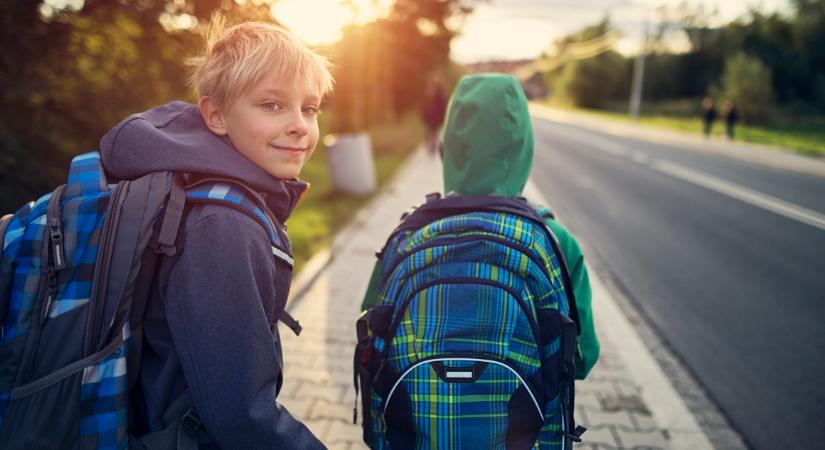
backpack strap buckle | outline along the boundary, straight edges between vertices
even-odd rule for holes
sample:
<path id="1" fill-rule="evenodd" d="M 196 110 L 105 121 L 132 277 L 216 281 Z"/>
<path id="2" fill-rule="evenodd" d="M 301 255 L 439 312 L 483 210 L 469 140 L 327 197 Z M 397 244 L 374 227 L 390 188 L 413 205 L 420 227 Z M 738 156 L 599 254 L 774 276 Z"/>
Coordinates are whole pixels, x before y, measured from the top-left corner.
<path id="1" fill-rule="evenodd" d="M 430 202 L 438 200 L 442 197 L 440 193 L 441 192 L 436 192 L 438 191 L 426 194 L 426 202 Z"/>
<path id="2" fill-rule="evenodd" d="M 280 321 L 294 332 L 296 336 L 299 336 L 302 330 L 302 327 L 298 321 L 283 309 L 279 315 L 278 320 Z"/>
<path id="3" fill-rule="evenodd" d="M 581 437 L 588 428 L 581 426 L 577 426 L 571 433 L 566 433 L 564 436 L 568 439 L 574 442 L 578 443 L 582 441 Z"/>
<path id="4" fill-rule="evenodd" d="M 182 218 L 186 198 L 184 190 L 182 186 L 182 176 L 178 175 L 172 177 L 169 197 L 160 225 L 160 229 L 152 243 L 153 250 L 157 253 L 169 256 L 174 256 L 177 251 L 175 243 Z"/>
<path id="5" fill-rule="evenodd" d="M 203 424 L 201 420 L 194 411 L 193 409 L 189 409 L 180 420 L 180 425 L 184 427 L 191 432 L 194 432 L 201 428 Z"/>

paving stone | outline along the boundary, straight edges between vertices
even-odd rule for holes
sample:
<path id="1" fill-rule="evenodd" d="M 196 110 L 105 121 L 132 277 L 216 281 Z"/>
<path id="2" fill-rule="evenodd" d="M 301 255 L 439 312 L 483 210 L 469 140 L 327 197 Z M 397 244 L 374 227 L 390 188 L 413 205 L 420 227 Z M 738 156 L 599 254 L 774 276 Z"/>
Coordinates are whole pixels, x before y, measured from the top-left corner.
<path id="1" fill-rule="evenodd" d="M 284 367 L 313 367 L 318 356 L 317 354 L 300 352 L 295 351 L 292 351 L 284 353 Z"/>
<path id="2" fill-rule="evenodd" d="M 594 390 L 582 391 L 577 387 L 575 398 L 575 405 L 577 410 L 581 407 L 587 406 L 594 408 L 601 408 L 601 400 L 598 392 Z"/>
<path id="3" fill-rule="evenodd" d="M 279 401 L 284 398 L 294 398 L 301 384 L 301 380 L 299 378 L 295 377 L 284 376 L 284 383 L 278 395 L 278 399 Z"/>
<path id="4" fill-rule="evenodd" d="M 321 419 L 317 420 L 303 420 L 303 422 L 310 430 L 310 431 L 324 443 L 328 442 L 329 433 L 328 433 L 332 425 L 333 421 L 328 419 Z"/>
<path id="5" fill-rule="evenodd" d="M 616 449 L 619 445 L 612 425 L 606 425 L 602 424 L 599 428 L 589 428 L 582 437 L 583 443 L 590 445 L 598 445 L 607 446 L 606 448 Z"/>
<path id="6" fill-rule="evenodd" d="M 338 386 L 324 385 L 318 385 L 304 382 L 300 387 L 296 393 L 295 397 L 299 399 L 305 398 L 322 399 L 333 402 L 340 402 L 344 395 L 344 389 Z"/>
<path id="7" fill-rule="evenodd" d="M 574 449 L 579 450 L 598 450 L 598 447 L 595 445 L 583 442 L 579 443 L 575 443 L 573 446 Z"/>
<path id="8" fill-rule="evenodd" d="M 649 431 L 659 429 L 659 427 L 653 418 L 650 414 L 630 413 L 630 417 L 631 417 L 634 423 L 634 430 L 639 432 L 644 431 Z"/>
<path id="9" fill-rule="evenodd" d="M 616 385 L 612 380 L 604 379 L 595 379 L 591 380 L 586 380 L 576 383 L 577 392 L 593 392 L 608 395 L 616 396 L 619 392 L 616 392 Z"/>
<path id="10" fill-rule="evenodd" d="M 351 444 L 352 443 L 343 441 L 333 443 L 325 442 L 325 444 L 329 450 L 351 450 Z"/>
<path id="11" fill-rule="evenodd" d="M 621 379 L 617 379 L 614 383 L 616 391 L 619 397 L 628 397 L 639 396 L 641 391 L 641 387 L 637 383 Z"/>
<path id="12" fill-rule="evenodd" d="M 282 405 L 295 417 L 303 419 L 309 417 L 309 414 L 313 406 L 317 399 L 313 398 L 281 398 L 279 395 L 278 402 Z"/>
<path id="13" fill-rule="evenodd" d="M 352 416 L 352 405 L 347 405 L 341 402 L 333 402 L 323 399 L 317 399 L 308 415 L 309 419 L 336 419 L 345 422 L 351 422 Z"/>
<path id="14" fill-rule="evenodd" d="M 629 413 L 626 411 L 621 410 L 610 412 L 599 409 L 583 408 L 585 411 L 585 415 L 587 422 L 583 425 L 591 429 L 602 428 L 606 426 L 617 427 L 622 427 L 631 431 L 635 429 L 634 422 Z"/>
<path id="15" fill-rule="evenodd" d="M 290 367 L 286 366 L 284 372 L 284 378 L 287 379 L 299 380 L 316 384 L 328 384 L 332 379 L 332 375 L 329 371 L 322 369 L 315 369 L 295 367 Z"/>
<path id="16" fill-rule="evenodd" d="M 352 444 L 359 444 L 363 445 L 362 440 L 362 429 L 360 425 L 354 425 L 350 422 L 345 424 L 343 421 L 337 421 L 332 423 L 331 428 L 328 433 L 329 438 L 327 442 L 331 443 L 342 442 L 346 442 Z"/>
<path id="17" fill-rule="evenodd" d="M 356 399 L 355 390 L 351 383 L 350 385 L 345 388 L 343 401 L 341 402 L 347 405 L 354 405 L 355 399 Z M 360 404 L 359 406 L 359 414 L 360 412 Z"/>
<path id="18" fill-rule="evenodd" d="M 353 355 L 355 344 L 353 342 L 349 352 L 336 354 L 327 354 L 317 357 L 312 367 L 315 368 L 323 368 L 328 370 L 331 372 L 352 372 L 353 368 Z"/>
<path id="19" fill-rule="evenodd" d="M 632 431 L 616 427 L 615 432 L 619 441 L 621 448 L 629 450 L 666 450 L 671 447 L 668 442 L 660 431 L 656 431 L 642 432 Z"/>
<path id="20" fill-rule="evenodd" d="M 624 411 L 650 415 L 650 410 L 639 395 L 635 394 L 631 395 L 606 396 L 600 396 L 600 405 L 602 410 L 607 412 Z"/>

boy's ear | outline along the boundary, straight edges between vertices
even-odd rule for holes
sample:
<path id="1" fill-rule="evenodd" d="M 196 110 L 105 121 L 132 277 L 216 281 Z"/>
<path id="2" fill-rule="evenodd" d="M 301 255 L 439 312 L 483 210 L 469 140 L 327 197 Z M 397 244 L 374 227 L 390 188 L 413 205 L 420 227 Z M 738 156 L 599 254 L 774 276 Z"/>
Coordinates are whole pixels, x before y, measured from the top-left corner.
<path id="1" fill-rule="evenodd" d="M 221 136 L 226 135 L 227 133 L 226 127 L 223 114 L 215 101 L 208 97 L 205 96 L 200 98 L 198 105 L 202 118 L 209 129 L 214 133 Z"/>

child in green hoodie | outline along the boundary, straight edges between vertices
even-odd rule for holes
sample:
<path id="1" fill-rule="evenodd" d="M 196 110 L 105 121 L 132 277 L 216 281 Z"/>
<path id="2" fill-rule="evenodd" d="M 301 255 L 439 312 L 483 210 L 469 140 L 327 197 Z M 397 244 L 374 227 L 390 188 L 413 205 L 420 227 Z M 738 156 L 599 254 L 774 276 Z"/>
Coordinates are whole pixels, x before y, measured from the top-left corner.
<path id="1" fill-rule="evenodd" d="M 461 79 L 450 101 L 444 133 L 443 158 L 444 192 L 462 195 L 494 195 L 508 197 L 520 197 L 530 174 L 533 157 L 533 132 L 526 98 L 518 82 L 509 75 L 497 74 L 468 75 Z M 578 312 L 580 331 L 576 364 L 576 378 L 584 379 L 597 361 L 600 347 L 594 330 L 589 280 L 582 253 L 574 236 L 558 221 L 548 218 L 547 223 L 555 235 L 568 266 Z M 376 263 L 361 308 L 362 312 L 377 305 L 379 296 L 380 265 Z"/>

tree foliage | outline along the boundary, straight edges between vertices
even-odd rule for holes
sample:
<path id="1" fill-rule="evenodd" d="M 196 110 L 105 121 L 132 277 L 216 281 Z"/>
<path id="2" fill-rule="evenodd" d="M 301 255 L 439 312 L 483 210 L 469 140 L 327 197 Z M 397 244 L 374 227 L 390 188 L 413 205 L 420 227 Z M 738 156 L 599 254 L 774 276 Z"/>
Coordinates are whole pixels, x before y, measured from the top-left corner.
<path id="1" fill-rule="evenodd" d="M 743 53 L 739 53 L 728 59 L 724 68 L 721 79 L 721 96 L 734 102 L 743 120 L 747 123 L 765 122 L 769 120 L 772 114 L 774 105 L 774 94 L 771 73 L 769 69 L 762 61 L 755 57 L 750 57 Z"/>
<path id="2" fill-rule="evenodd" d="M 766 79 L 773 101 L 761 96 L 759 103 L 765 105 L 773 104 L 798 111 L 825 111 L 825 0 L 792 0 L 790 12 L 765 14 L 755 9 L 735 21 L 719 26 L 715 12 L 683 3 L 673 8 L 660 8 L 658 25 L 649 44 L 645 66 L 643 99 L 650 100 L 700 98 L 712 92 L 712 87 L 721 86 L 719 92 L 762 91 Z M 604 54 L 591 59 L 570 63 L 556 73 L 548 76 L 557 92 L 561 90 L 573 103 L 583 106 L 599 106 L 612 101 L 627 100 L 630 93 L 627 71 L 620 70 L 616 57 Z M 592 38 L 606 31 L 606 20 L 560 40 L 562 44 Z M 758 83 L 750 78 L 741 78 L 742 89 L 736 87 L 736 78 L 724 80 L 725 73 L 735 69 L 759 77 Z M 688 47 L 676 53 L 667 46 L 666 38 L 681 33 Z M 755 110 L 748 120 L 764 121 L 771 115 Z M 629 68 L 630 57 L 621 57 Z M 625 91 L 613 85 L 626 85 Z M 768 75 L 757 67 L 760 63 Z M 761 85 L 758 90 L 753 83 Z"/>
<path id="3" fill-rule="evenodd" d="M 194 100 L 186 82 L 188 72 L 184 61 L 198 52 L 202 44 L 197 27 L 202 27 L 215 11 L 222 11 L 232 24 L 244 20 L 274 20 L 269 10 L 274 0 L 101 0 L 70 1 L 50 0 L 17 0 L 4 2 L 0 12 L 0 129 L 0 210 L 9 212 L 64 181 L 69 160 L 74 155 L 96 148 L 103 133 L 128 115 L 175 99 Z M 398 0 L 388 17 L 362 27 L 347 29 L 343 42 L 330 49 L 339 83 L 331 105 L 344 111 L 335 115 L 352 121 L 341 128 L 360 128 L 416 106 L 428 72 L 448 62 L 449 46 L 455 31 L 447 25 L 455 18 L 468 13 L 475 0 Z"/>
<path id="4" fill-rule="evenodd" d="M 396 0 L 388 16 L 363 26 L 347 28 L 342 40 L 330 50 L 338 69 L 336 73 L 336 91 L 330 100 L 330 104 L 341 120 L 332 127 L 338 131 L 362 130 L 388 117 L 396 117 L 405 112 L 418 108 L 427 79 L 432 72 L 448 70 L 450 45 L 458 30 L 454 23 L 461 23 L 460 19 L 472 12 L 474 6 L 480 0 Z"/>
<path id="5" fill-rule="evenodd" d="M 559 93 L 568 102 L 580 107 L 595 108 L 603 107 L 609 102 L 625 96 L 629 89 L 630 75 L 630 63 L 618 53 L 611 50 L 586 59 L 574 60 L 566 63 L 555 77 L 550 77 L 553 90 Z M 566 47 L 572 44 L 590 41 L 604 35 L 611 30 L 609 18 L 604 18 L 601 22 L 583 29 L 579 32 L 559 39 L 555 43 L 558 52 L 563 53 Z"/>

